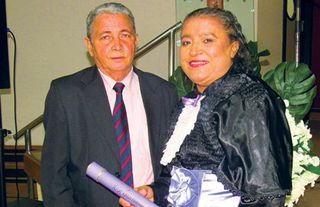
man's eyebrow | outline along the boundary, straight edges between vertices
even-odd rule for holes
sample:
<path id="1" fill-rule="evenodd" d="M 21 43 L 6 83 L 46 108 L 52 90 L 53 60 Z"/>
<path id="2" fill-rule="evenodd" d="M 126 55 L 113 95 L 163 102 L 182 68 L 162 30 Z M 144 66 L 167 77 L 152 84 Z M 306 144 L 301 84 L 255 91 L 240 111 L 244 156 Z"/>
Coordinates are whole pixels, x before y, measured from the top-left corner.
<path id="1" fill-rule="evenodd" d="M 187 34 L 185 35 L 181 35 L 180 39 L 181 37 L 181 39 L 184 38 L 189 38 L 191 36 Z"/>
<path id="2" fill-rule="evenodd" d="M 124 29 L 119 31 L 122 32 L 120 33 L 124 32 L 131 33 L 129 34 L 134 34 L 134 32 L 126 29 Z"/>

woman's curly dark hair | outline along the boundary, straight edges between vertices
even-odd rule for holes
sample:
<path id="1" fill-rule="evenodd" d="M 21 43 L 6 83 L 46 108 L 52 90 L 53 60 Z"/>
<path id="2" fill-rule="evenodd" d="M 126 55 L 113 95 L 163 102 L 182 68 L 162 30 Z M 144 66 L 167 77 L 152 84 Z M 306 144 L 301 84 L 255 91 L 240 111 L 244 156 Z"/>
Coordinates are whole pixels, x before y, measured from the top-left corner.
<path id="1" fill-rule="evenodd" d="M 226 31 L 229 35 L 230 42 L 237 41 L 239 42 L 239 49 L 233 60 L 233 65 L 232 69 L 240 72 L 249 73 L 251 72 L 250 66 L 251 64 L 251 57 L 249 51 L 247 47 L 247 42 L 245 37 L 242 32 L 242 28 L 236 17 L 229 11 L 217 8 L 211 8 L 207 7 L 205 8 L 201 8 L 193 11 L 186 16 L 184 20 L 182 26 L 182 30 L 185 23 L 188 19 L 201 16 L 216 17 L 220 19 Z"/>

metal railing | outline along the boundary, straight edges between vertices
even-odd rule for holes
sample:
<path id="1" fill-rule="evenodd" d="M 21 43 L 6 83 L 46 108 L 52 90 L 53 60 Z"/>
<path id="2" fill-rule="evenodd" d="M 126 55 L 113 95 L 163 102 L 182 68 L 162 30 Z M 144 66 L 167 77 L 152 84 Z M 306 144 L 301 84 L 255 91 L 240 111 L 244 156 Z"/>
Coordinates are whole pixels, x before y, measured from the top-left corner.
<path id="1" fill-rule="evenodd" d="M 163 41 L 168 40 L 168 60 L 169 58 L 168 65 L 168 77 L 170 77 L 173 73 L 175 69 L 175 46 L 176 40 L 175 36 L 177 31 L 180 30 L 182 24 L 183 23 L 179 22 L 174 25 L 162 33 L 146 44 L 142 47 L 138 49 L 135 56 L 135 60 L 139 59 L 141 57 L 162 43 Z M 25 145 L 26 153 L 31 154 L 32 147 L 31 136 L 31 130 L 38 126 L 39 125 L 43 122 L 43 115 L 41 115 L 35 119 L 28 124 L 20 130 L 12 137 L 16 140 L 17 140 L 24 136 L 25 138 Z M 28 192 L 29 198 L 34 198 L 34 192 L 33 183 L 34 183 L 32 178 L 28 177 Z"/>
<path id="2" fill-rule="evenodd" d="M 165 40 L 168 39 L 168 54 L 169 64 L 168 69 L 169 69 L 168 73 L 168 77 L 170 77 L 173 73 L 175 69 L 175 56 L 176 40 L 175 35 L 177 31 L 181 28 L 182 23 L 178 22 L 167 30 L 143 46 L 144 47 L 139 48 L 135 56 L 135 59 L 137 59 L 157 46 Z"/>

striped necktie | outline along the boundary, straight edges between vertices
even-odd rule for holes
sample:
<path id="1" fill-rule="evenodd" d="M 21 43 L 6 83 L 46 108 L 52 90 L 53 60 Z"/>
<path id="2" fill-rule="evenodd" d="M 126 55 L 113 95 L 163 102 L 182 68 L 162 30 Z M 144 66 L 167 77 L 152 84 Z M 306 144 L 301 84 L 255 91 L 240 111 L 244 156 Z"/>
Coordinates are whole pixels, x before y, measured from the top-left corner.
<path id="1" fill-rule="evenodd" d="M 113 118 L 115 133 L 117 141 L 119 148 L 119 155 L 121 166 L 120 179 L 127 184 L 132 187 L 133 187 L 132 161 L 131 154 L 130 138 L 126 112 L 125 105 L 123 101 L 122 92 L 125 86 L 122 82 L 117 82 L 113 88 L 116 92 L 116 98 L 115 105 L 113 111 Z"/>

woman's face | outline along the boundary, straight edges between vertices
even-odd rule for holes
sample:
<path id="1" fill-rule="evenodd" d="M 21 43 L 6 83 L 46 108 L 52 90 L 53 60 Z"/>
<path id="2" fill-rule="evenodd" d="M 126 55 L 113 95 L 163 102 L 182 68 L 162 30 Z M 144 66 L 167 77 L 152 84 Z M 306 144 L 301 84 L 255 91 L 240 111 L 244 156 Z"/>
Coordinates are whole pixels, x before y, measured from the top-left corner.
<path id="1" fill-rule="evenodd" d="M 193 17 L 187 20 L 184 24 L 181 34 L 180 60 L 182 68 L 188 77 L 196 84 L 199 91 L 202 92 L 213 82 L 226 74 L 232 64 L 232 60 L 239 48 L 239 43 L 235 41 L 231 43 L 223 25 L 218 17 L 200 16 L 198 17 Z"/>

